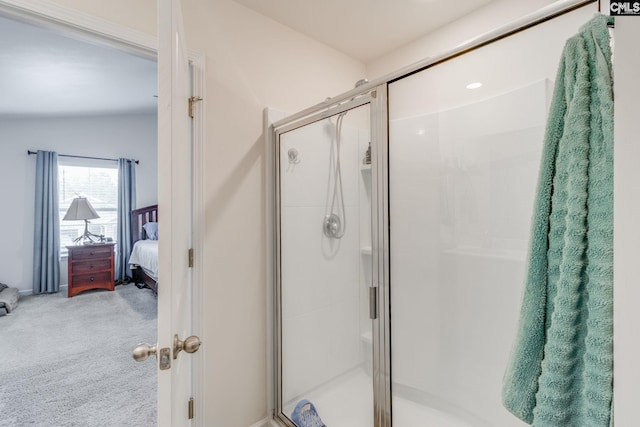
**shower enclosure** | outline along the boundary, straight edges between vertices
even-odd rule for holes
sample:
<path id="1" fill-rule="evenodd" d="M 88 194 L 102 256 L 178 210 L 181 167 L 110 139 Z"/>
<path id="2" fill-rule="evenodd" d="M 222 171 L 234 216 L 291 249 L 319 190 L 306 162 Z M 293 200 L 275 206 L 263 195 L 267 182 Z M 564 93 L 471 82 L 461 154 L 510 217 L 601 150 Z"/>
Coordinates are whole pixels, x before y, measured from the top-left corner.
<path id="1" fill-rule="evenodd" d="M 280 367 L 278 400 L 283 412 L 290 416 L 299 401 L 306 399 L 339 415 L 342 425 L 356 425 L 361 419 L 372 419 L 374 401 L 373 358 L 372 346 L 374 307 L 370 297 L 374 284 L 378 279 L 372 268 L 378 261 L 374 259 L 372 225 L 377 219 L 371 207 L 376 205 L 378 192 L 371 162 L 371 151 L 379 137 L 371 125 L 386 103 L 386 97 L 374 90 L 311 119 L 280 130 L 276 158 L 279 187 L 277 193 L 277 216 L 278 252 L 283 261 L 277 265 L 278 324 L 282 333 L 278 335 L 278 363 Z M 339 394 L 334 393 L 336 384 L 340 384 L 343 391 Z M 345 407 L 345 401 L 350 401 L 350 408 Z M 289 425 L 296 425 L 285 419 Z"/>
<path id="2" fill-rule="evenodd" d="M 531 217 L 547 113 L 563 43 L 596 13 L 594 2 L 576 2 L 521 28 L 401 74 L 369 84 L 275 124 L 274 131 L 276 213 L 275 218 L 275 417 L 282 425 L 296 426 L 292 414 L 298 402 L 311 402 L 327 427 L 361 427 L 384 426 L 489 427 L 525 425 L 503 409 L 500 399 L 501 382 L 515 334 L 520 306 Z M 325 232 L 330 225 L 337 233 Z"/>

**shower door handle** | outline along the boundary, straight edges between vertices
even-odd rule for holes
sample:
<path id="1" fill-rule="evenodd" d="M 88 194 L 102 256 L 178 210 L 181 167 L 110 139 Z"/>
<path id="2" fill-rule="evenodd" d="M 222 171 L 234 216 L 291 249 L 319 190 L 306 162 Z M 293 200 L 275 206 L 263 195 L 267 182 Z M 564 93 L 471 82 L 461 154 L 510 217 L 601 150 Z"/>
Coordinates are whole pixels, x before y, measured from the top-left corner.
<path id="1" fill-rule="evenodd" d="M 371 286 L 369 289 L 369 310 L 370 320 L 374 320 L 378 318 L 377 305 L 378 287 L 376 286 Z"/>

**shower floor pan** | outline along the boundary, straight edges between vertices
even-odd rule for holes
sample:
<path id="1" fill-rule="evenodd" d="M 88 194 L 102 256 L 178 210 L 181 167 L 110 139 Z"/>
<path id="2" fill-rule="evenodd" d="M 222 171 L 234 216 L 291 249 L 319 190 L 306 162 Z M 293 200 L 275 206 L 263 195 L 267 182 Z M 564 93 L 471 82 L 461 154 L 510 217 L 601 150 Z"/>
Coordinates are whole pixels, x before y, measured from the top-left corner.
<path id="1" fill-rule="evenodd" d="M 373 427 L 373 406 L 371 377 L 361 368 L 357 368 L 310 392 L 285 404 L 285 413 L 290 415 L 298 400 L 307 399 L 313 403 L 326 426 L 337 427 Z M 393 422 L 394 427 L 477 427 L 454 416 L 430 407 L 395 396 L 393 402 L 394 417 Z"/>

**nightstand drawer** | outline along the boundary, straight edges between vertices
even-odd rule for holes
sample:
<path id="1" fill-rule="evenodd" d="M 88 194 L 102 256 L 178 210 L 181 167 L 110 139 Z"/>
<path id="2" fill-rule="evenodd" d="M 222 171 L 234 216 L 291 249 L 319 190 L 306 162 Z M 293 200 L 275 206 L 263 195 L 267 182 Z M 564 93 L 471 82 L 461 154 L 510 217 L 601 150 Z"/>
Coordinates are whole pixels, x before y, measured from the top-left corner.
<path id="1" fill-rule="evenodd" d="M 99 246 L 97 245 L 93 247 L 83 247 L 82 250 L 74 250 L 73 256 L 74 260 L 88 259 L 96 257 L 101 258 L 109 257 L 111 252 L 113 252 L 113 246 Z"/>
<path id="2" fill-rule="evenodd" d="M 91 273 L 99 271 L 110 270 L 111 266 L 111 262 L 109 258 L 103 258 L 99 259 L 91 260 L 86 260 L 79 262 L 74 262 L 72 265 L 72 273 L 75 274 Z"/>
<path id="3" fill-rule="evenodd" d="M 115 256 L 114 249 L 115 243 L 102 243 L 104 244 L 67 246 L 69 252 L 68 261 L 68 297 L 72 297 L 80 292 L 92 289 L 105 289 L 110 291 L 114 291 L 114 266 Z"/>
<path id="4" fill-rule="evenodd" d="M 110 270 L 104 272 L 99 272 L 92 274 L 79 274 L 74 276 L 73 285 L 75 287 L 83 287 L 89 285 L 94 285 L 107 283 L 111 285 L 112 277 Z"/>

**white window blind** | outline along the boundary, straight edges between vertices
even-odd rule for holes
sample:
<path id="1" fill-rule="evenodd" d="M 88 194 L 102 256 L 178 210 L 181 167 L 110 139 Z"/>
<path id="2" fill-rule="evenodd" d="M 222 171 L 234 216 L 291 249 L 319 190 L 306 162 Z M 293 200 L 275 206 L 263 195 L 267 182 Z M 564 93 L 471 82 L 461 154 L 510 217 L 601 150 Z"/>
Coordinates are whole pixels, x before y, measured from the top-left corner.
<path id="1" fill-rule="evenodd" d="M 83 234 L 85 221 L 62 221 L 74 197 L 81 196 L 87 198 L 100 217 L 89 221 L 89 231 L 95 234 L 110 237 L 115 241 L 117 230 L 118 170 L 115 162 L 98 162 L 90 160 L 85 161 L 77 159 L 71 161 L 60 159 L 58 170 L 59 196 L 60 231 L 61 253 L 66 253 L 66 245 L 73 245 L 73 240 Z"/>

